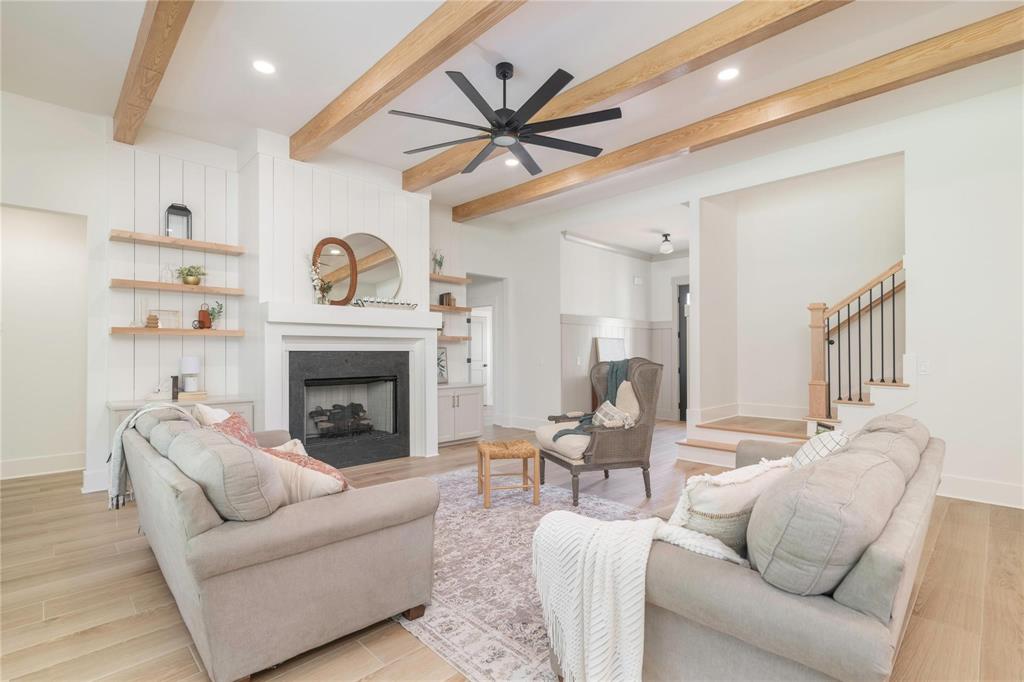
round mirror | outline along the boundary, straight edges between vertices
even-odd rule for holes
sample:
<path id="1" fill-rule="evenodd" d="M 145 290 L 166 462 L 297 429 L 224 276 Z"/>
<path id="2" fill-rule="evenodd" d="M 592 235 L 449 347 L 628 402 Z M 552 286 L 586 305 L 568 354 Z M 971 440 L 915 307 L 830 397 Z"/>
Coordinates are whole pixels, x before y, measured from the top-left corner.
<path id="1" fill-rule="evenodd" d="M 351 248 L 354 254 L 357 272 L 355 298 L 371 298 L 392 299 L 397 297 L 401 287 L 402 276 L 399 262 L 396 253 L 387 243 L 375 236 L 365 233 L 353 233 L 343 239 Z M 335 286 L 345 290 L 349 285 L 350 279 L 345 272 L 345 277 L 338 279 Z"/>
<path id="2" fill-rule="evenodd" d="M 355 297 L 357 276 L 352 276 L 356 271 L 356 260 L 353 249 L 343 240 L 333 237 L 329 237 L 321 240 L 316 246 L 312 258 L 314 288 L 320 302 L 336 305 L 347 305 Z"/>

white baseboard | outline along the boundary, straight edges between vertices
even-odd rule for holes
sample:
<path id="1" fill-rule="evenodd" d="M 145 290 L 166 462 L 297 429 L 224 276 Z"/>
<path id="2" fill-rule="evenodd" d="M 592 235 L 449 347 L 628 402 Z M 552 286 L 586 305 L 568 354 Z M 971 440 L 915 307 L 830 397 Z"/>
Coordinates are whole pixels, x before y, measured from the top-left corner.
<path id="1" fill-rule="evenodd" d="M 701 408 L 697 411 L 698 419 L 695 423 L 703 423 L 738 415 L 739 413 L 739 405 L 735 403 Z M 688 409 L 688 417 L 690 411 Z"/>
<path id="2" fill-rule="evenodd" d="M 83 479 L 82 492 L 85 493 L 95 492 L 108 489 L 109 483 L 109 469 L 105 466 L 98 469 L 87 470 L 83 472 Z"/>
<path id="3" fill-rule="evenodd" d="M 1016 508 L 1024 508 L 1024 485 L 991 480 L 943 475 L 937 494 L 942 496 Z"/>
<path id="4" fill-rule="evenodd" d="M 84 468 L 85 452 L 71 452 L 27 458 L 11 459 L 0 461 L 0 479 L 11 479 L 80 470 Z"/>
<path id="5" fill-rule="evenodd" d="M 755 403 L 739 403 L 739 415 L 748 416 L 794 420 L 801 420 L 808 414 L 808 410 L 807 406 L 797 406 L 773 404 Z"/>

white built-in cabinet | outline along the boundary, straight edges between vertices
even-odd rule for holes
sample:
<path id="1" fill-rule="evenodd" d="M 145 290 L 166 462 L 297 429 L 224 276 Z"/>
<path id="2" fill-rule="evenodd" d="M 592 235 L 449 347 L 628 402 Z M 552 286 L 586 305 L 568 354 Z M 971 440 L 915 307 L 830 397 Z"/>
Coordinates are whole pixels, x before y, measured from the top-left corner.
<path id="1" fill-rule="evenodd" d="M 482 435 L 483 386 L 479 384 L 459 384 L 438 386 L 438 442 L 442 443 L 477 438 Z"/>

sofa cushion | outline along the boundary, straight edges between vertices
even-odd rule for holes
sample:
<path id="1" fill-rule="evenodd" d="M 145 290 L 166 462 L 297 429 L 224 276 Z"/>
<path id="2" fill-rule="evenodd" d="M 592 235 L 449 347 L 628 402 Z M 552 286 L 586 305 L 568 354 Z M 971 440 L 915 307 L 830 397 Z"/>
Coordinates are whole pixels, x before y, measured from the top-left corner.
<path id="1" fill-rule="evenodd" d="M 564 436 L 555 441 L 553 439 L 554 435 L 562 430 L 575 428 L 579 425 L 579 421 L 570 421 L 566 422 L 545 424 L 534 430 L 541 449 L 561 455 L 570 460 L 581 460 L 584 452 L 590 441 L 590 436 L 586 435 L 573 434 Z"/>
<path id="2" fill-rule="evenodd" d="M 171 442 L 168 457 L 187 476 L 200 485 L 210 502 L 222 517 L 229 520 L 250 521 L 268 516 L 285 503 L 286 495 L 283 483 L 274 463 L 267 454 L 210 429 L 201 429 L 180 435 Z"/>
<path id="3" fill-rule="evenodd" d="M 848 451 L 862 451 L 873 452 L 883 455 L 892 461 L 901 469 L 905 482 L 909 480 L 917 470 L 920 460 L 920 450 L 911 438 L 901 433 L 885 432 L 880 431 L 869 433 L 860 433 L 851 442 L 847 448 Z"/>
<path id="4" fill-rule="evenodd" d="M 923 451 L 927 446 L 930 440 L 930 432 L 925 426 L 915 419 L 906 415 L 896 414 L 886 414 L 872 419 L 864 426 L 860 433 L 871 433 L 881 431 L 904 434 L 914 442 L 919 452 Z"/>
<path id="5" fill-rule="evenodd" d="M 894 615 L 898 593 L 902 585 L 920 570 L 918 566 L 937 488 L 941 478 L 944 444 L 938 440 L 932 440 L 921 456 L 921 462 L 916 473 L 908 483 L 905 492 L 882 533 L 865 551 L 857 563 L 834 591 L 834 599 L 839 603 L 873 617 L 888 626 Z"/>
<path id="6" fill-rule="evenodd" d="M 183 415 L 180 411 L 173 409 L 160 409 L 147 412 L 140 416 L 135 422 L 134 428 L 145 438 L 149 440 L 154 427 L 163 421 L 176 420 L 183 420 Z"/>
<path id="7" fill-rule="evenodd" d="M 177 420 L 170 420 L 161 422 L 152 428 L 149 439 L 151 445 L 163 456 L 167 456 L 171 442 L 180 434 L 189 431 L 199 428 L 190 422 L 179 419 Z"/>
<path id="8" fill-rule="evenodd" d="M 282 479 L 286 493 L 286 505 L 345 491 L 350 485 L 338 469 L 307 455 L 301 440 L 293 439 L 276 448 L 262 448 L 270 456 Z"/>
<path id="9" fill-rule="evenodd" d="M 755 503 L 747 531 L 748 554 L 752 564 L 767 582 L 780 589 L 802 595 L 824 594 L 837 586 L 859 559 L 867 547 L 878 538 L 903 494 L 905 486 L 903 472 L 890 458 L 880 453 L 852 448 L 795 471 L 764 492 Z"/>
<path id="10" fill-rule="evenodd" d="M 751 512 L 758 497 L 765 490 L 790 472 L 790 457 L 735 469 L 716 475 L 705 474 L 692 477 L 687 480 L 669 523 L 715 537 L 738 553 L 742 553 L 746 544 L 746 533 Z"/>

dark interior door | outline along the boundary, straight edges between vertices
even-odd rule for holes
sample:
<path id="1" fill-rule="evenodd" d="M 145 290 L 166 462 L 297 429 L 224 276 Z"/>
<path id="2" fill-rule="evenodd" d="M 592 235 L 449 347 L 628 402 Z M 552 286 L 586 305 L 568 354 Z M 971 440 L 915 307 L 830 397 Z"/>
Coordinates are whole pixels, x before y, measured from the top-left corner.
<path id="1" fill-rule="evenodd" d="M 686 307 L 689 297 L 689 285 L 679 285 L 678 290 L 678 310 L 679 330 L 677 334 L 678 339 L 679 367 L 678 373 L 679 381 L 679 404 L 680 420 L 685 422 L 687 407 L 687 360 Z"/>

